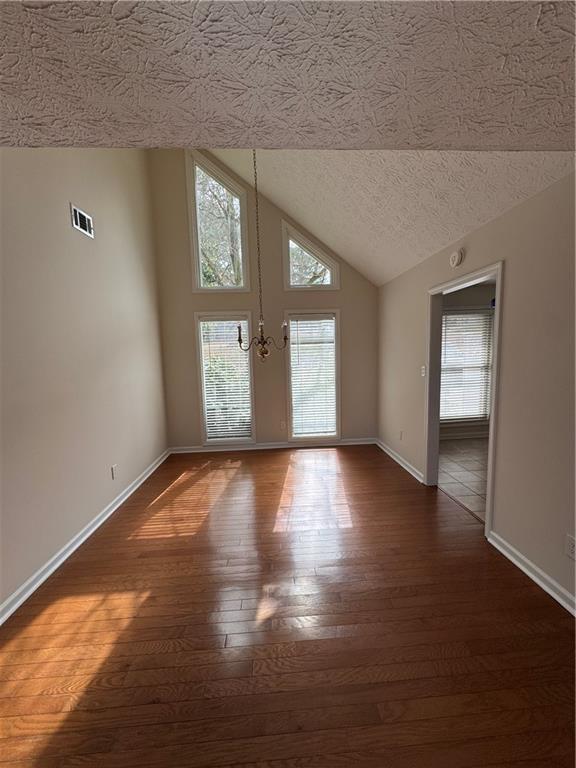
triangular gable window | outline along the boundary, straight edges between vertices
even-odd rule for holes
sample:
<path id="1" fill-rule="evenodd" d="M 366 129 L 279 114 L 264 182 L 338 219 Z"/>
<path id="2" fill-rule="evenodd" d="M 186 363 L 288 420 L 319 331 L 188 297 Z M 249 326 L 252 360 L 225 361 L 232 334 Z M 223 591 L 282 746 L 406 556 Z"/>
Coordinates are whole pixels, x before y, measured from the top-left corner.
<path id="1" fill-rule="evenodd" d="M 290 269 L 290 282 L 292 286 L 330 285 L 332 281 L 332 273 L 330 268 L 316 258 L 309 252 L 290 238 L 289 243 Z"/>
<path id="2" fill-rule="evenodd" d="M 304 238 L 285 225 L 285 257 L 287 261 L 287 287 L 294 288 L 306 288 L 317 289 L 338 287 L 338 271 L 337 264 L 329 257 L 319 253 L 317 248 L 308 243 Z"/>

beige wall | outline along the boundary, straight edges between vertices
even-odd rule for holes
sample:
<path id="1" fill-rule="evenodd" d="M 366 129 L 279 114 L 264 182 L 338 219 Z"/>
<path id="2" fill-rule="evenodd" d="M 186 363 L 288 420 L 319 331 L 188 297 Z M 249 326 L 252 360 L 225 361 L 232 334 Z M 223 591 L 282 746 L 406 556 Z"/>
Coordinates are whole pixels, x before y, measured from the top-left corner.
<path id="1" fill-rule="evenodd" d="M 574 592 L 574 563 L 564 555 L 565 534 L 574 531 L 573 481 L 574 363 L 574 176 L 562 180 L 409 271 L 380 288 L 380 338 L 379 437 L 418 469 L 424 470 L 425 443 L 424 432 L 425 380 L 419 373 L 426 361 L 427 291 L 431 287 L 500 260 L 504 261 L 499 405 L 497 426 L 494 531 L 569 591 Z M 456 271 L 449 268 L 448 255 L 458 246 L 466 247 L 466 260 Z"/>
<path id="2" fill-rule="evenodd" d="M 251 310 L 256 320 L 257 306 L 253 216 L 249 234 L 252 292 L 239 294 L 193 293 L 183 151 L 174 150 L 25 150 L 0 151 L 1 174 L 2 342 L 1 602 L 53 556 L 153 461 L 166 446 L 193 446 L 202 443 L 194 319 L 195 311 Z M 568 384 L 573 388 L 573 178 L 563 180 L 465 238 L 466 258 L 457 275 L 500 260 L 505 261 L 494 530 L 567 589 L 573 589 L 573 564 L 563 555 L 565 534 L 573 529 L 573 401 Z M 378 289 L 340 259 L 341 291 L 285 292 L 282 279 L 280 210 L 263 198 L 262 219 L 266 318 L 270 329 L 277 333 L 285 309 L 341 309 L 342 438 L 374 437 L 379 398 L 379 438 L 419 469 L 424 465 L 424 381 L 419 372 L 425 362 L 428 289 L 455 276 L 447 262 L 454 245 Z M 256 437 L 261 443 L 287 440 L 279 422 L 287 421 L 285 355 L 277 352 L 263 365 L 255 363 Z M 90 240 L 70 227 L 68 206 L 70 199 L 95 216 L 96 240 Z M 111 479 L 110 465 L 118 464 L 118 479 Z M 153 205 L 149 200 L 149 178 L 153 186 Z M 154 244 L 157 257 L 158 287 L 156 283 Z M 161 332 L 157 292 L 162 310 Z"/>
<path id="3" fill-rule="evenodd" d="M 284 309 L 341 309 L 342 409 L 342 438 L 375 437 L 377 402 L 377 290 L 373 285 L 285 215 L 264 197 L 260 206 L 265 312 L 268 333 L 279 335 Z M 160 150 L 150 152 L 151 173 L 155 202 L 155 218 L 162 316 L 169 442 L 170 446 L 193 446 L 201 444 L 201 413 L 194 313 L 202 311 L 252 310 L 253 327 L 257 321 L 256 261 L 252 190 L 236 174 L 228 173 L 248 191 L 249 240 L 251 291 L 246 293 L 193 293 L 191 246 L 189 240 L 184 151 Z M 293 224 L 340 263 L 340 291 L 285 291 L 283 286 L 281 242 L 281 218 Z M 273 352 L 265 364 L 254 361 L 254 384 L 256 399 L 256 438 L 259 443 L 285 441 L 289 435 L 280 422 L 287 422 L 286 353 Z M 215 157 L 210 158 L 217 166 L 224 167 Z"/>
<path id="4" fill-rule="evenodd" d="M 2 578 L 0 602 L 15 590 L 87 524 L 162 452 L 166 443 L 157 298 L 145 152 L 134 150 L 53 150 L 13 149 L 1 151 L 2 360 Z M 69 200 L 94 216 L 96 237 L 93 241 L 70 227 Z M 111 479 L 110 466 L 118 463 L 118 479 Z"/>

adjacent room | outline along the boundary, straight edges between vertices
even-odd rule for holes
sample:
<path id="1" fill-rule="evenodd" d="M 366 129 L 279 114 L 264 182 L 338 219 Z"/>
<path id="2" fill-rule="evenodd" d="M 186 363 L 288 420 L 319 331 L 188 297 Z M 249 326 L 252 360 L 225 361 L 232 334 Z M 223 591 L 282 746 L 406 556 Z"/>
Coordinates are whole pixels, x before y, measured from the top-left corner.
<path id="1" fill-rule="evenodd" d="M 29 1 L 0 4 L 0 247 L 1 265 L 0 768 L 572 768 L 574 764 L 574 379 L 575 349 L 574 4 L 570 2 L 304 2 Z"/>
<path id="2" fill-rule="evenodd" d="M 481 520 L 485 520 L 486 496 L 487 488 L 488 444 L 491 410 L 494 349 L 494 319 L 496 284 L 492 280 L 442 295 L 441 379 L 440 384 L 440 430 L 438 487 L 458 501 Z"/>

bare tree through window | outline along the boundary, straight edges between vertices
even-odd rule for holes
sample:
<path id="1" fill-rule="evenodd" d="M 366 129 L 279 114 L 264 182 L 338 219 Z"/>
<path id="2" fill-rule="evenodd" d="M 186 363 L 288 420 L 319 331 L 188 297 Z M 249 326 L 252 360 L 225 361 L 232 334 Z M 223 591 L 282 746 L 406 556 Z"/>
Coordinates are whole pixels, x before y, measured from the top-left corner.
<path id="1" fill-rule="evenodd" d="M 319 260 L 295 241 L 290 238 L 289 243 L 290 273 L 290 285 L 295 286 L 330 285 L 332 281 L 332 276 L 330 268 Z"/>
<path id="2" fill-rule="evenodd" d="M 219 288 L 242 287 L 244 283 L 242 256 L 241 217 L 240 198 L 201 168 L 196 165 L 195 174 L 195 186 L 197 221 L 197 231 L 200 262 L 200 283 L 203 288 Z"/>

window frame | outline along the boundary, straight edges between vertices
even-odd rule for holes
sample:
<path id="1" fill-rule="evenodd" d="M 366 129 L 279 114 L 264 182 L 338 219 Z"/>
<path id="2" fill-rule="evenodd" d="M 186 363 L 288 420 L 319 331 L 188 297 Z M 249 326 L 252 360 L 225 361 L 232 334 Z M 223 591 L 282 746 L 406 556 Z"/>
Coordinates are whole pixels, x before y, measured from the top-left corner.
<path id="1" fill-rule="evenodd" d="M 289 291 L 331 291 L 340 289 L 340 266 L 336 260 L 327 254 L 290 224 L 282 219 L 282 251 L 284 290 Z M 290 254 L 289 245 L 290 239 L 299 245 L 321 263 L 331 270 L 332 278 L 332 283 L 329 285 L 307 285 L 299 286 L 291 284 L 290 275 Z"/>
<path id="2" fill-rule="evenodd" d="M 336 430 L 334 434 L 303 436 L 294 436 L 293 429 L 291 361 L 290 349 L 286 356 L 287 390 L 288 441 L 300 444 L 324 444 L 328 442 L 341 441 L 341 346 L 340 309 L 301 310 L 285 310 L 284 319 L 288 324 L 289 336 L 290 334 L 290 319 L 327 318 L 334 318 L 335 324 L 335 363 L 336 385 Z"/>
<path id="3" fill-rule="evenodd" d="M 196 293 L 243 293 L 250 292 L 249 247 L 249 238 L 247 204 L 247 191 L 244 187 L 229 176 L 202 153 L 190 150 L 186 152 L 186 180 L 188 224 L 192 263 L 192 290 Z M 198 218 L 196 200 L 196 171 L 197 167 L 213 178 L 230 192 L 239 198 L 240 206 L 240 236 L 242 260 L 243 286 L 217 286 L 213 287 L 203 286 L 201 280 L 201 254 L 198 233 Z"/>
<path id="4" fill-rule="evenodd" d="M 252 351 L 242 353 L 249 357 L 250 391 L 251 423 L 251 438 L 242 437 L 232 438 L 211 438 L 207 437 L 206 420 L 206 402 L 203 371 L 202 340 L 201 325 L 202 321 L 238 321 L 247 320 L 249 339 L 252 335 L 252 311 L 235 311 L 209 312 L 194 312 L 196 328 L 197 351 L 196 355 L 198 380 L 201 404 L 200 417 L 200 423 L 202 442 L 204 446 L 250 445 L 256 442 L 255 398 L 254 389 L 254 375 Z"/>

